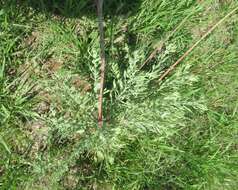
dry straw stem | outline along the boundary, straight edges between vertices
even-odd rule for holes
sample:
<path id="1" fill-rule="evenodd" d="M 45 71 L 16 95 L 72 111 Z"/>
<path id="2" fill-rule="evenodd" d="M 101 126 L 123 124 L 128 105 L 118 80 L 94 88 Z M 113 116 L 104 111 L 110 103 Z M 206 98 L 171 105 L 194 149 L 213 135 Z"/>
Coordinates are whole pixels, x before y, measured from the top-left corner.
<path id="1" fill-rule="evenodd" d="M 105 71 L 106 64 L 105 51 L 104 33 L 103 18 L 103 0 L 97 0 L 97 8 L 98 20 L 98 24 L 100 36 L 100 58 L 101 62 L 100 73 L 100 86 L 98 104 L 98 127 L 100 127 L 100 129 L 103 125 L 103 97 L 104 89 Z"/>
<path id="2" fill-rule="evenodd" d="M 210 29 L 192 46 L 173 64 L 169 69 L 165 71 L 161 77 L 159 78 L 159 82 L 163 80 L 170 72 L 174 70 L 176 66 L 182 62 L 198 45 L 210 34 L 221 24 L 228 18 L 238 10 L 238 7 L 235 8 L 225 16 L 221 19 Z"/>

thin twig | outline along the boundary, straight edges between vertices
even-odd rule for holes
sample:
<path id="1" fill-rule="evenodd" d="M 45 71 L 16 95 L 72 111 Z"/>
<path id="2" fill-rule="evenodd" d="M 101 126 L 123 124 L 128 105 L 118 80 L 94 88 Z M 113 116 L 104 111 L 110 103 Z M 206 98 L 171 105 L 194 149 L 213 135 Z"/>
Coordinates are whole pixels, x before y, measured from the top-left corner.
<path id="1" fill-rule="evenodd" d="M 153 59 L 154 59 L 157 54 L 161 52 L 166 42 L 178 31 L 179 31 L 179 30 L 191 15 L 187 15 L 189 16 L 186 16 L 174 30 L 160 43 L 159 44 L 155 49 L 150 55 L 143 63 L 140 67 L 139 70 L 140 70 L 146 65 Z"/>
<path id="2" fill-rule="evenodd" d="M 198 45 L 210 34 L 221 24 L 234 13 L 238 10 L 238 7 L 235 8 L 229 13 L 221 19 L 210 29 L 192 46 L 173 64 L 168 70 L 164 72 L 162 76 L 159 78 L 159 82 L 163 80 L 170 72 L 174 70 L 176 66 L 182 62 Z"/>
<path id="3" fill-rule="evenodd" d="M 97 0 L 97 8 L 98 20 L 98 24 L 100 36 L 100 57 L 101 61 L 100 74 L 100 86 L 98 104 L 98 127 L 100 127 L 100 129 L 103 125 L 103 97 L 104 89 L 105 71 L 106 64 L 105 51 L 104 33 L 103 18 L 103 0 Z"/>

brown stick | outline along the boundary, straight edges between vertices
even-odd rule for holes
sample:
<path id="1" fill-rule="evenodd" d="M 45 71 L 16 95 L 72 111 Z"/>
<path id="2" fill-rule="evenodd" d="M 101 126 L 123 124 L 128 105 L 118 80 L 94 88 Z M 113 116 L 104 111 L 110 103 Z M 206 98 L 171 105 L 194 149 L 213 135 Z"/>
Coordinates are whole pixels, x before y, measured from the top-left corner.
<path id="1" fill-rule="evenodd" d="M 183 54 L 169 69 L 165 72 L 164 73 L 159 79 L 159 82 L 163 80 L 170 72 L 174 70 L 176 66 L 182 62 L 198 45 L 210 34 L 221 24 L 234 13 L 238 10 L 238 7 L 235 8 L 229 13 L 215 24 L 212 28 L 207 31 L 198 41 Z"/>
<path id="2" fill-rule="evenodd" d="M 98 21 L 98 25 L 100 36 L 100 57 L 101 61 L 100 74 L 100 86 L 98 104 L 98 126 L 100 129 L 103 125 L 103 97 L 104 89 L 105 71 L 106 64 L 105 51 L 104 33 L 103 18 L 103 0 L 97 0 L 97 7 Z"/>

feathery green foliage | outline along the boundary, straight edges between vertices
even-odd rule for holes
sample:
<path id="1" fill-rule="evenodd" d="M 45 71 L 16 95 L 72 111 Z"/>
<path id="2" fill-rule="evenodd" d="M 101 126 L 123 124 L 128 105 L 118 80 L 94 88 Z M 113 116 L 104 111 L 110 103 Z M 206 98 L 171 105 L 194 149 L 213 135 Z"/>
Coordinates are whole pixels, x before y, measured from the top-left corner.
<path id="1" fill-rule="evenodd" d="M 25 0 L 20 2 L 16 1 L 0 1 L 0 189 L 38 189 L 127 190 L 208 189 L 236 189 L 238 173 L 238 151 L 238 103 L 237 90 L 238 78 L 237 73 L 238 51 L 238 17 L 236 13 L 213 33 L 163 82 L 159 84 L 158 79 L 162 72 L 172 64 L 217 21 L 238 5 L 236 1 L 203 1 L 171 0 L 105 1 L 105 35 L 107 66 L 104 102 L 105 127 L 97 129 L 97 100 L 99 77 L 99 50 L 96 12 L 91 1 L 42 1 Z M 164 44 L 161 52 L 143 69 L 139 68 L 152 50 L 174 31 L 181 22 L 185 23 Z"/>

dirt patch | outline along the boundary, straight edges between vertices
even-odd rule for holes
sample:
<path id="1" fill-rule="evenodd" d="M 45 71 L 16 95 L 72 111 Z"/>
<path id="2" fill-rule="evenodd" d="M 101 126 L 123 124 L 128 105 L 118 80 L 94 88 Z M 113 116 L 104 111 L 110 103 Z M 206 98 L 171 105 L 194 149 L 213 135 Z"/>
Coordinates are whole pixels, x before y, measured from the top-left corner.
<path id="1" fill-rule="evenodd" d="M 29 131 L 29 135 L 32 141 L 32 145 L 30 150 L 29 153 L 32 158 L 35 158 L 33 157 L 37 156 L 38 152 L 45 149 L 47 145 L 47 139 L 49 131 L 49 129 L 43 121 L 33 121 L 35 122 L 30 122 L 27 127 Z"/>
<path id="2" fill-rule="evenodd" d="M 38 38 L 40 35 L 40 33 L 36 31 L 33 31 L 29 36 L 25 38 L 24 43 L 25 46 L 30 47 L 28 46 L 36 47 L 36 42 Z"/>
<path id="3" fill-rule="evenodd" d="M 46 71 L 47 71 L 48 74 L 53 74 L 57 72 L 61 69 L 63 65 L 63 61 L 54 59 L 55 58 L 51 58 L 49 59 L 45 62 L 43 64 L 42 69 Z"/>
<path id="4" fill-rule="evenodd" d="M 83 92 L 90 92 L 92 90 L 92 86 L 91 85 L 87 80 L 82 78 L 78 76 L 77 76 L 73 78 L 72 81 L 72 85 L 77 89 L 81 90 Z"/>
<path id="5" fill-rule="evenodd" d="M 46 91 L 41 91 L 40 93 L 39 91 L 38 97 L 40 98 L 40 102 L 37 105 L 35 109 L 35 110 L 39 115 L 43 115 L 49 113 L 52 101 L 52 98 L 50 94 Z"/>

